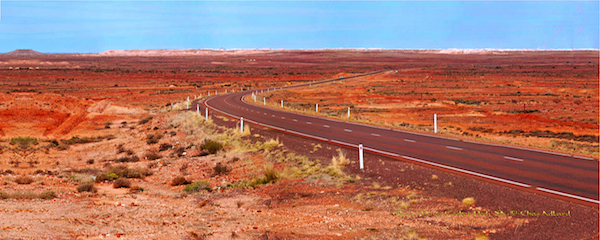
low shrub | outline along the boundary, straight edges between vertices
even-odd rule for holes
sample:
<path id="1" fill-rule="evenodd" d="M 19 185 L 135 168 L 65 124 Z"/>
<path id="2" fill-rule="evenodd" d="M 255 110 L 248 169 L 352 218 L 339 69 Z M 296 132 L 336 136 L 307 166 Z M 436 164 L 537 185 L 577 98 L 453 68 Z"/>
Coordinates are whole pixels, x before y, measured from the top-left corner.
<path id="1" fill-rule="evenodd" d="M 171 182 L 171 186 L 173 186 L 186 185 L 190 183 L 191 182 L 189 182 L 184 178 L 186 177 L 181 176 L 179 177 L 174 178 Z"/>
<path id="2" fill-rule="evenodd" d="M 145 124 L 154 118 L 150 116 L 142 118 L 139 122 L 140 125 Z"/>
<path id="3" fill-rule="evenodd" d="M 144 156 L 147 160 L 156 160 L 161 158 L 162 156 L 159 154 L 153 151 L 148 151 L 150 152 L 146 152 Z"/>
<path id="4" fill-rule="evenodd" d="M 185 148 L 183 147 L 179 147 L 175 149 L 172 154 L 175 156 L 180 157 L 184 155 L 186 154 L 184 154 L 185 152 Z"/>
<path id="5" fill-rule="evenodd" d="M 130 188 L 131 184 L 130 180 L 129 180 L 125 178 L 117 178 L 113 183 L 113 187 L 116 188 Z"/>
<path id="6" fill-rule="evenodd" d="M 172 148 L 172 145 L 168 143 L 161 143 L 159 149 L 159 151 L 164 151 L 168 150 Z"/>
<path id="7" fill-rule="evenodd" d="M 202 190 L 210 191 L 211 189 L 210 183 L 209 183 L 205 181 L 199 181 L 195 182 L 186 186 L 183 190 L 184 191 L 189 193 L 193 193 L 198 192 Z"/>
<path id="8" fill-rule="evenodd" d="M 129 193 L 137 193 L 142 192 L 145 190 L 142 187 L 135 185 L 131 187 L 129 191 Z"/>
<path id="9" fill-rule="evenodd" d="M 213 169 L 214 171 L 214 175 L 224 175 L 229 173 L 230 171 L 230 169 L 226 168 L 228 167 L 221 164 L 222 163 L 217 163 Z"/>
<path id="10" fill-rule="evenodd" d="M 38 195 L 38 198 L 47 200 L 51 199 L 56 198 L 57 194 L 53 191 L 49 190 L 45 191 L 44 191 Z"/>
<path id="11" fill-rule="evenodd" d="M 97 188 L 93 185 L 95 184 L 83 184 L 78 186 L 77 189 L 78 192 L 88 192 L 95 193 L 97 192 Z"/>
<path id="12" fill-rule="evenodd" d="M 22 149 L 25 149 L 29 148 L 29 145 L 38 145 L 39 143 L 37 139 L 30 137 L 20 137 L 16 138 L 12 138 L 10 142 L 11 145 L 18 145 L 18 147 Z"/>
<path id="13" fill-rule="evenodd" d="M 8 192 L 0 191 L 0 199 L 2 200 L 10 198 L 10 194 L 6 193 Z"/>
<path id="14" fill-rule="evenodd" d="M 20 176 L 15 179 L 15 181 L 16 183 L 21 184 L 31 184 L 33 182 L 35 182 L 33 181 L 35 180 L 30 177 L 26 177 Z"/>
<path id="15" fill-rule="evenodd" d="M 151 145 L 154 144 L 158 143 L 159 141 L 163 136 L 163 135 L 159 133 L 160 134 L 148 134 L 147 137 L 147 141 L 146 139 L 147 144 Z"/>
<path id="16" fill-rule="evenodd" d="M 215 154 L 222 149 L 223 149 L 223 145 L 221 143 L 211 140 L 206 140 L 200 147 L 201 149 L 209 153 L 210 154 Z"/>

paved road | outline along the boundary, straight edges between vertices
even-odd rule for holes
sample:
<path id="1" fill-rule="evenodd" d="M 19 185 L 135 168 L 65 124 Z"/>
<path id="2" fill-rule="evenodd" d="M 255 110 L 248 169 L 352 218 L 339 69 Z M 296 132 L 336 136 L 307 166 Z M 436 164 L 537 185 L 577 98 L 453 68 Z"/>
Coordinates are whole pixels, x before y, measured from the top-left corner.
<path id="1" fill-rule="evenodd" d="M 215 96 L 204 102 L 210 111 L 217 111 L 235 118 L 244 117 L 244 121 L 264 126 L 289 133 L 357 148 L 357 144 L 363 144 L 368 151 L 404 160 L 460 173 L 543 194 L 595 206 L 599 205 L 599 161 L 591 159 L 563 154 L 498 145 L 484 144 L 424 134 L 382 128 L 287 112 L 245 103 L 242 96 L 261 91 L 260 89 Z M 322 82 L 336 81 L 341 79 L 330 79 Z M 368 74 L 377 74 L 382 72 L 374 72 Z"/>

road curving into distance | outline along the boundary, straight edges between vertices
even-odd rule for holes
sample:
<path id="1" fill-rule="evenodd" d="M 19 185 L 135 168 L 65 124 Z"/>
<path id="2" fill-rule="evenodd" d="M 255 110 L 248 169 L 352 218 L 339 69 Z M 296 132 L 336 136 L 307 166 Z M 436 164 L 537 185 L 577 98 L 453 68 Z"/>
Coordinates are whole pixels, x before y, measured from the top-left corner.
<path id="1" fill-rule="evenodd" d="M 254 89 L 245 91 L 214 96 L 205 101 L 201 114 L 206 106 L 211 111 L 215 111 L 236 119 L 243 117 L 245 122 L 305 137 L 333 143 L 357 149 L 359 144 L 363 144 L 366 151 L 391 157 L 405 161 L 416 163 L 502 184 L 517 188 L 587 205 L 599 207 L 599 161 L 595 159 L 564 154 L 509 146 L 474 142 L 445 137 L 366 125 L 278 110 L 248 103 L 243 100 L 244 96 L 254 92 L 267 91 L 267 89 Z M 388 71 L 378 71 L 340 79 L 332 79 L 299 85 L 287 86 L 282 88 L 300 87 L 382 73 Z"/>

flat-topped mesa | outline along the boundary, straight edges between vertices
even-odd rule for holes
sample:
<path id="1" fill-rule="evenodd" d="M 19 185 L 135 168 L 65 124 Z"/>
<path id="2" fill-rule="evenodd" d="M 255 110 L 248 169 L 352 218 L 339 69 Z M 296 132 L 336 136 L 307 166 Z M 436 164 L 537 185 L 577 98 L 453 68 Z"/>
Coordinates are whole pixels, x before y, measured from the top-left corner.
<path id="1" fill-rule="evenodd" d="M 46 54 L 32 50 L 33 49 L 16 49 L 16 50 L 6 53 L 2 54 L 3 56 L 20 57 L 29 57 L 42 56 L 46 55 Z"/>

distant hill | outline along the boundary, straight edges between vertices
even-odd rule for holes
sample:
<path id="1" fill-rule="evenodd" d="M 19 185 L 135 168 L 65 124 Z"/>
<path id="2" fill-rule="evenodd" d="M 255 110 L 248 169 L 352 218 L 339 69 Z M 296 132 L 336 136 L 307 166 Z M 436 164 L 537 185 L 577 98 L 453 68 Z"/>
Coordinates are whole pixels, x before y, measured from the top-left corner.
<path id="1" fill-rule="evenodd" d="M 46 54 L 35 51 L 31 49 L 16 49 L 16 50 L 6 53 L 2 54 L 2 56 L 22 57 L 29 57 L 42 56 L 46 55 Z"/>

